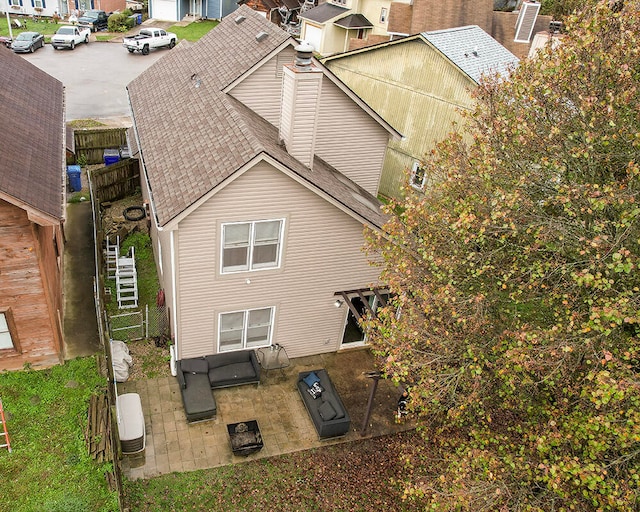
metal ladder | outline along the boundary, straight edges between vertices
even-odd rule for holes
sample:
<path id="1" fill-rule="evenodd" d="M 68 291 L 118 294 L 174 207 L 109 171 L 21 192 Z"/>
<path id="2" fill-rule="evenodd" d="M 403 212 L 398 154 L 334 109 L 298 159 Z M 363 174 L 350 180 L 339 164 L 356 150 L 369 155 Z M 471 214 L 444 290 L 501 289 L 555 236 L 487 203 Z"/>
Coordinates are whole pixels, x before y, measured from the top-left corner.
<path id="1" fill-rule="evenodd" d="M 116 274 L 116 283 L 118 306 L 121 309 L 136 308 L 138 304 L 137 274 L 135 263 L 135 252 L 134 247 L 131 247 L 128 256 L 120 257 L 117 259 Z"/>
<path id="2" fill-rule="evenodd" d="M 6 423 L 2 401 L 0 398 L 0 418 L 2 425 L 2 432 L 0 432 L 0 436 L 4 436 L 4 443 L 0 444 L 0 448 L 7 448 L 9 453 L 13 452 L 10 445 L 10 440 L 7 428 Z"/>
<path id="3" fill-rule="evenodd" d="M 107 278 L 112 279 L 116 279 L 117 262 L 119 255 L 119 236 L 117 236 L 115 245 L 110 243 L 109 237 L 106 238 L 105 258 L 106 262 L 107 270 Z"/>

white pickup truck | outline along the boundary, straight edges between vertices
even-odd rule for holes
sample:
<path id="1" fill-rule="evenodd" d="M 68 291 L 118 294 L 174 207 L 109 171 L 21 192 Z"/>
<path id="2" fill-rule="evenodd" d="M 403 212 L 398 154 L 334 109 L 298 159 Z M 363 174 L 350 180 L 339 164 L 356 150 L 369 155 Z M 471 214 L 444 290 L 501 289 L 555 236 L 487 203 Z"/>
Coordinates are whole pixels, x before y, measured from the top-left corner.
<path id="1" fill-rule="evenodd" d="M 89 28 L 67 25 L 65 26 L 61 26 L 51 38 L 51 44 L 55 50 L 62 48 L 69 48 L 73 50 L 77 44 L 84 43 L 88 45 L 91 31 Z"/>
<path id="2" fill-rule="evenodd" d="M 159 28 L 144 28 L 135 36 L 123 38 L 123 46 L 131 53 L 137 51 L 142 53 L 143 55 L 147 55 L 151 49 L 163 47 L 173 48 L 177 41 L 177 36 L 173 33 L 171 33 Z"/>

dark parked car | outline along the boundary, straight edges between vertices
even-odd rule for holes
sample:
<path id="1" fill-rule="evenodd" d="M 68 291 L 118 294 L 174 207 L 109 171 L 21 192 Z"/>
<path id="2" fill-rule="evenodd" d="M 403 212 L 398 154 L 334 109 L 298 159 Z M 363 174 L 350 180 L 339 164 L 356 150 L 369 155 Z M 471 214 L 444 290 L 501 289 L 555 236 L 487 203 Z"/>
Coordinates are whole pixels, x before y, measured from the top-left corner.
<path id="1" fill-rule="evenodd" d="M 90 28 L 92 33 L 100 30 L 108 28 L 108 16 L 106 12 L 102 10 L 86 10 L 83 15 L 78 18 L 78 24 L 81 26 L 85 26 Z"/>
<path id="2" fill-rule="evenodd" d="M 17 53 L 23 52 L 24 53 L 28 52 L 32 53 L 39 48 L 44 47 L 44 36 L 37 32 L 22 32 L 14 39 L 11 45 L 12 50 Z"/>

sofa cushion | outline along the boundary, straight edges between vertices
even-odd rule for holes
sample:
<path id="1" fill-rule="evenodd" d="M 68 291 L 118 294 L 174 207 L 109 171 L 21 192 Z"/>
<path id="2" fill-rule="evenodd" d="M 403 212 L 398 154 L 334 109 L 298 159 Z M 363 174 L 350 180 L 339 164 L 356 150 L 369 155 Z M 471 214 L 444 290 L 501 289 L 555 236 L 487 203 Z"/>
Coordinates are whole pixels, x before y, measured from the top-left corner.
<path id="1" fill-rule="evenodd" d="M 240 362 L 250 362 L 250 351 L 245 350 L 243 351 L 237 351 L 207 355 L 205 358 L 210 369 L 221 367 Z"/>
<path id="2" fill-rule="evenodd" d="M 333 394 L 326 393 L 322 396 L 325 403 L 329 403 L 336 412 L 334 419 L 341 419 L 345 417 L 345 412 L 343 408 L 338 403 L 333 395 Z"/>
<path id="3" fill-rule="evenodd" d="M 239 363 L 234 363 L 223 366 L 210 369 L 208 374 L 210 382 L 212 386 L 218 383 L 228 381 L 252 379 L 257 377 L 254 367 L 250 362 L 241 362 Z"/>
<path id="4" fill-rule="evenodd" d="M 303 380 L 310 389 L 316 382 L 320 382 L 320 379 L 315 372 L 311 371 L 307 376 L 303 378 Z"/>
<path id="5" fill-rule="evenodd" d="M 207 362 L 204 358 L 196 358 L 192 359 L 185 359 L 181 361 L 181 367 L 182 371 L 186 373 L 197 374 L 207 374 L 209 370 L 209 366 Z"/>
<path id="6" fill-rule="evenodd" d="M 184 406 L 188 419 L 195 418 L 199 419 L 207 415 L 213 416 L 216 412 L 216 403 L 208 381 L 207 375 L 203 374 L 199 374 L 185 373 L 186 389 L 182 389 L 182 395 Z"/>
<path id="7" fill-rule="evenodd" d="M 335 418 L 337 414 L 337 412 L 329 401 L 324 401 L 318 409 L 319 414 L 324 421 L 328 421 Z"/>

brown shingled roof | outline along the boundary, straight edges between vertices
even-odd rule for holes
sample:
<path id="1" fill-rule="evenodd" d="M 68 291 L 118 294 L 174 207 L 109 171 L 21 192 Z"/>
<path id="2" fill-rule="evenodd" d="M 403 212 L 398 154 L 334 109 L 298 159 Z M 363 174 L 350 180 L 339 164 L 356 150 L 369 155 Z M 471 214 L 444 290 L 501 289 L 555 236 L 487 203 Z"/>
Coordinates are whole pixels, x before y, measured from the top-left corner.
<path id="1" fill-rule="evenodd" d="M 2 126 L 0 133 L 0 191 L 58 220 L 64 217 L 63 201 L 65 180 L 64 91 L 62 83 L 11 51 L 1 51 L 0 56 L 0 115 Z"/>
<path id="2" fill-rule="evenodd" d="M 246 6 L 242 6 L 198 42 L 184 49 L 181 43 L 129 84 L 128 89 L 143 162 L 152 192 L 158 222 L 163 227 L 253 159 L 260 156 L 273 158 L 301 177 L 309 187 L 328 194 L 351 211 L 374 225 L 381 225 L 383 219 L 376 199 L 317 158 L 313 173 L 279 146 L 278 129 L 222 91 L 235 80 L 283 46 L 297 43 L 289 35 Z M 254 36 L 260 32 L 268 32 L 268 37 L 259 43 Z M 241 23 L 235 23 L 240 15 L 245 18 Z"/>

